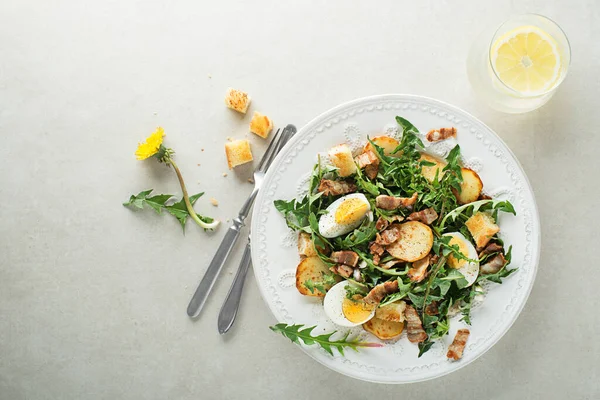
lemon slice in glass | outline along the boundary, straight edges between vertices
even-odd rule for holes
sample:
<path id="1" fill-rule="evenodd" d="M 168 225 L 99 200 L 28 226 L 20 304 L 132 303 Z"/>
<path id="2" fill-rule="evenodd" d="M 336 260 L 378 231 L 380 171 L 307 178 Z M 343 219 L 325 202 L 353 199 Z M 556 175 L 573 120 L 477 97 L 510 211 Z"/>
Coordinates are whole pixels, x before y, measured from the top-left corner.
<path id="1" fill-rule="evenodd" d="M 503 35 L 494 42 L 491 49 L 491 59 L 492 65 L 499 79 L 508 87 L 520 93 L 530 95 L 541 94 L 553 88 L 558 82 L 560 75 L 561 59 L 557 44 L 552 37 L 539 28 L 532 26 L 523 26 L 510 31 Z"/>

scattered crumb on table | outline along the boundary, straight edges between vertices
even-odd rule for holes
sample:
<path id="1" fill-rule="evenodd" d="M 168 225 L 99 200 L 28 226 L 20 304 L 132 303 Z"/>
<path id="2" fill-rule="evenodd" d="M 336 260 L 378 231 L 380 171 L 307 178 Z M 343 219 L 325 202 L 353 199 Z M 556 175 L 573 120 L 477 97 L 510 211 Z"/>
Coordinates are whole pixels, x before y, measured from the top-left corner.
<path id="1" fill-rule="evenodd" d="M 222 175 L 223 177 L 227 177 L 228 175 L 225 171 Z"/>
<path id="2" fill-rule="evenodd" d="M 247 181 L 252 184 L 254 184 L 255 183 L 253 179 L 254 178 L 248 178 L 248 180 Z"/>
<path id="3" fill-rule="evenodd" d="M 210 198 L 210 202 L 212 205 L 216 207 L 216 205 L 217 207 L 219 203 L 218 202 L 215 198 Z"/>

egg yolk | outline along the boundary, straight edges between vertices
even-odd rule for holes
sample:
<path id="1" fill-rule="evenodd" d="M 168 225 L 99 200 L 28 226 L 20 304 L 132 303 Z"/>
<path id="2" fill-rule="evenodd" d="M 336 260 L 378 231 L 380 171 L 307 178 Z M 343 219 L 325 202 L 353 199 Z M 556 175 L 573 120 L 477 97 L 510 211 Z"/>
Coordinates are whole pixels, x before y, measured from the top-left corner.
<path id="1" fill-rule="evenodd" d="M 369 210 L 369 204 L 360 199 L 356 198 L 351 198 L 343 201 L 338 207 L 335 213 L 335 221 L 340 224 L 350 224 L 355 223 L 359 221 L 366 215 Z"/>
<path id="2" fill-rule="evenodd" d="M 468 257 L 469 252 L 466 243 L 462 240 L 455 237 L 452 237 L 449 243 L 450 246 L 457 245 L 459 248 L 460 253 Z M 469 262 L 463 259 L 458 259 L 452 254 L 448 256 L 447 262 L 450 267 L 456 269 L 460 268 Z"/>
<path id="3" fill-rule="evenodd" d="M 344 315 L 350 322 L 355 323 L 359 323 L 363 322 L 368 319 L 372 312 L 374 307 L 360 300 L 344 298 L 342 305 L 342 311 Z"/>

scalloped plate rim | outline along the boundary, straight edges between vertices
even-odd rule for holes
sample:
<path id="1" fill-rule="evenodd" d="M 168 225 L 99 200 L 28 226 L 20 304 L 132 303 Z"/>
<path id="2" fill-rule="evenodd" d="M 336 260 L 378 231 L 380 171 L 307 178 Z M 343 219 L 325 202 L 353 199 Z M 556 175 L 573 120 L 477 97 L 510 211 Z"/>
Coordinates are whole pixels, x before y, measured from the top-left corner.
<path id="1" fill-rule="evenodd" d="M 286 145 L 272 162 L 272 166 L 266 173 L 262 189 L 258 194 L 252 214 L 251 231 L 251 243 L 258 243 L 257 232 L 261 205 L 264 201 L 266 188 L 278 169 L 273 167 L 281 164 L 283 156 L 287 156 L 287 151 L 303 140 L 305 135 L 329 117 L 344 109 L 350 108 L 365 103 L 370 103 L 374 101 L 387 101 L 433 103 L 445 108 L 464 115 L 469 122 L 479 124 L 487 133 L 492 135 L 511 159 L 516 165 L 526 185 L 525 189 L 531 194 L 531 204 L 532 232 L 536 233 L 537 240 L 532 243 L 533 247 L 531 250 L 534 256 L 530 262 L 533 271 L 520 303 L 513 313 L 512 318 L 501 326 L 501 331 L 478 353 L 468 359 L 453 363 L 453 367 L 441 370 L 437 374 L 413 379 L 377 379 L 350 372 L 339 367 L 335 358 L 328 363 L 318 357 L 314 349 L 303 345 L 299 346 L 303 352 L 324 366 L 349 377 L 373 383 L 395 384 L 414 383 L 435 379 L 456 371 L 470 364 L 488 351 L 508 332 L 520 315 L 529 297 L 535 281 L 539 264 L 541 244 L 541 237 L 539 213 L 533 189 L 529 180 L 518 159 L 498 134 L 477 118 L 460 108 L 440 100 L 424 96 L 408 94 L 382 94 L 358 98 L 338 105 L 318 115 L 303 126 L 294 137 Z M 273 315 L 280 321 L 284 320 L 279 311 L 267 300 L 270 296 L 263 284 L 257 268 L 253 268 L 255 280 L 262 297 Z M 252 246 L 252 253 L 253 265 L 258 265 L 254 261 L 258 260 L 258 254 L 257 246 Z M 402 110 L 398 110 L 399 115 Z"/>

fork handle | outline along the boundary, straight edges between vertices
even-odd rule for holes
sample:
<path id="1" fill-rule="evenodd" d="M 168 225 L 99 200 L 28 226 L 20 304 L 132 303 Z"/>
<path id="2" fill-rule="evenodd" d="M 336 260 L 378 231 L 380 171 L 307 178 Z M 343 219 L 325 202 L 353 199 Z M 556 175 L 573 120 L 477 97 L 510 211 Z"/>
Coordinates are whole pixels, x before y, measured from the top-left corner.
<path id="1" fill-rule="evenodd" d="M 232 326 L 236 318 L 247 273 L 251 264 L 251 253 L 250 242 L 248 242 L 244 252 L 234 280 L 221 309 L 218 318 L 218 330 L 220 334 L 226 333 Z"/>
<path id="2" fill-rule="evenodd" d="M 236 218 L 233 225 L 229 229 L 225 235 L 206 272 L 195 292 L 187 308 L 187 314 L 193 318 L 198 317 L 224 265 L 226 260 L 239 237 L 241 229 L 244 225 L 243 219 Z"/>

